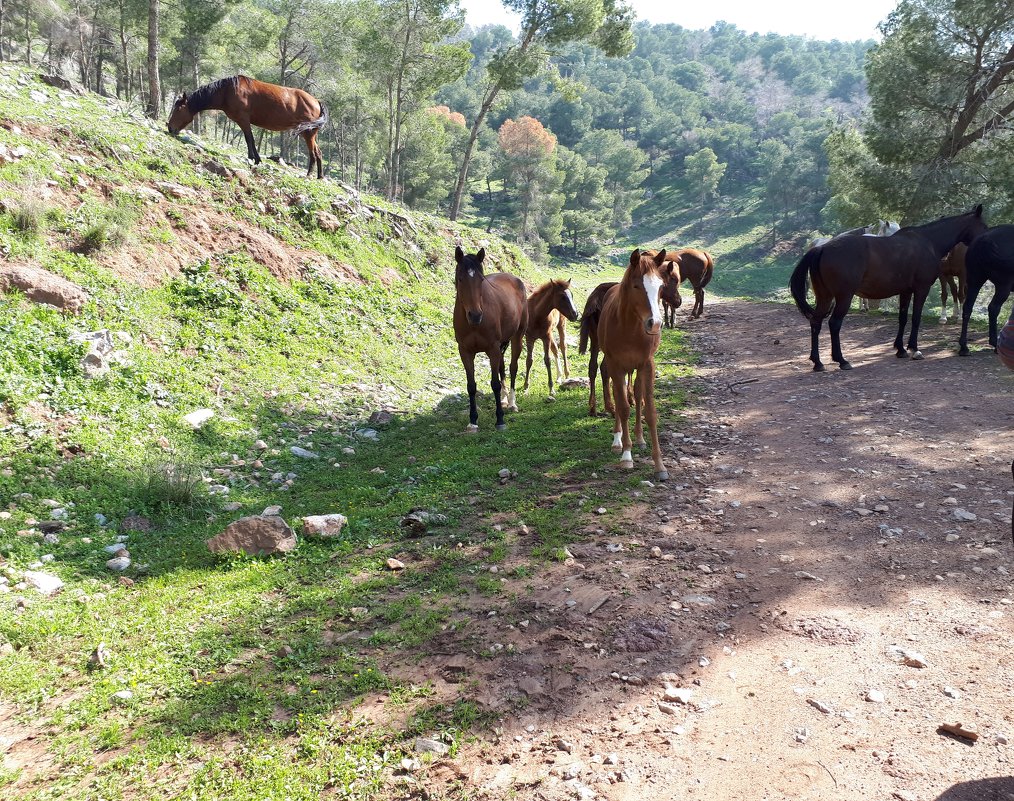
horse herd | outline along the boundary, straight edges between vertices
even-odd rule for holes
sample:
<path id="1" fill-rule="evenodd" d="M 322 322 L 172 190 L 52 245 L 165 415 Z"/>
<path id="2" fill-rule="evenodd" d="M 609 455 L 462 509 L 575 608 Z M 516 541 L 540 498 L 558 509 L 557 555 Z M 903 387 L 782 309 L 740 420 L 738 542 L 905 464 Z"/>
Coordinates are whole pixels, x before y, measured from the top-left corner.
<path id="1" fill-rule="evenodd" d="M 668 480 L 658 440 L 654 391 L 655 371 L 654 356 L 659 347 L 663 325 L 674 326 L 674 311 L 683 303 L 678 286 L 685 279 L 693 286 L 695 299 L 692 317 L 700 317 L 704 307 L 704 290 L 713 275 L 714 261 L 705 251 L 687 248 L 670 252 L 634 249 L 621 281 L 602 283 L 588 296 L 581 318 L 581 354 L 591 345 L 589 372 L 589 415 L 596 416 L 596 375 L 601 374 L 604 408 L 614 416 L 612 449 L 621 456 L 621 468 L 633 469 L 629 420 L 631 406 L 635 409 L 635 443 L 646 446 L 642 421 L 648 424 L 656 480 Z M 528 390 L 535 343 L 541 340 L 551 400 L 556 397 L 550 354 L 557 358 L 557 378 L 560 374 L 559 359 L 563 360 L 563 376 L 569 376 L 564 320 L 576 321 L 579 316 L 568 280 L 551 279 L 528 295 L 520 279 L 507 273 L 484 274 L 485 249 L 468 255 L 457 246 L 453 328 L 466 375 L 469 404 L 468 434 L 478 431 L 478 411 L 476 402 L 475 355 L 485 353 L 489 359 L 497 429 L 505 429 L 504 410 L 517 410 L 515 387 L 522 346 L 527 343 L 526 369 L 523 390 Z M 511 348 L 510 383 L 506 389 L 506 351 Z"/>
<path id="2" fill-rule="evenodd" d="M 968 323 L 978 294 L 987 280 L 994 284 L 995 294 L 988 307 L 990 346 L 997 349 L 997 319 L 1001 308 L 1014 287 L 1014 224 L 986 228 L 981 204 L 968 213 L 942 218 L 927 224 L 905 227 L 887 235 L 873 235 L 858 228 L 816 244 L 807 251 L 791 275 L 789 286 L 794 301 L 811 326 L 811 359 L 817 372 L 825 369 L 819 354 L 819 334 L 826 317 L 832 342 L 831 357 L 844 370 L 852 369 L 841 348 L 840 331 L 854 296 L 874 300 L 899 296 L 899 322 L 894 345 L 898 358 L 923 359 L 917 344 L 923 306 L 934 283 L 939 279 L 942 285 L 943 317 L 945 321 L 948 284 L 954 297 L 963 300 L 961 333 L 959 339 L 960 355 L 969 356 L 967 344 Z M 912 325 L 906 348 L 904 340 L 910 302 L 912 306 Z M 813 288 L 815 307 L 808 304 L 807 283 Z"/>

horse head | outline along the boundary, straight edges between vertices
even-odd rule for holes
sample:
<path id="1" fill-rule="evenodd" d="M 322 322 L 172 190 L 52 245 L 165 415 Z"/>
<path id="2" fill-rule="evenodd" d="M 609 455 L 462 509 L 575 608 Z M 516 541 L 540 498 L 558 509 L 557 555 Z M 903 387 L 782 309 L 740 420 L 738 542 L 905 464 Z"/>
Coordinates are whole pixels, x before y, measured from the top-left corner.
<path id="1" fill-rule="evenodd" d="M 475 254 L 465 254 L 460 247 L 456 245 L 455 254 L 456 265 L 455 282 L 457 302 L 464 308 L 466 318 L 470 324 L 477 325 L 481 324 L 483 317 L 481 289 L 484 279 L 483 266 L 486 251 L 482 248 Z"/>
<path id="2" fill-rule="evenodd" d="M 571 290 L 570 292 L 571 278 L 566 280 L 558 279 L 552 279 L 552 286 L 554 294 L 553 301 L 553 307 L 569 320 L 573 322 L 579 318 L 580 314 L 576 307 Z"/>
<path id="3" fill-rule="evenodd" d="M 635 249 L 632 253 L 623 281 L 627 288 L 635 291 L 626 293 L 628 298 L 632 297 L 637 311 L 643 322 L 645 330 L 648 334 L 660 334 L 663 318 L 660 309 L 660 292 L 665 281 L 663 265 L 667 259 L 665 250 L 656 251 Z"/>
<path id="4" fill-rule="evenodd" d="M 680 267 L 680 259 L 679 254 L 674 254 L 663 264 L 663 275 L 664 285 L 662 293 L 666 300 L 675 308 L 680 308 L 682 304 L 682 299 L 679 289 L 682 278 Z"/>
<path id="5" fill-rule="evenodd" d="M 978 204 L 976 208 L 962 216 L 967 218 L 965 224 L 958 241 L 968 245 L 978 236 L 989 229 L 982 217 L 983 211 L 983 204 Z"/>
<path id="6" fill-rule="evenodd" d="M 184 91 L 176 100 L 173 106 L 167 121 L 167 125 L 169 133 L 175 136 L 193 121 L 195 115 L 190 110 L 188 106 L 188 98 Z"/>

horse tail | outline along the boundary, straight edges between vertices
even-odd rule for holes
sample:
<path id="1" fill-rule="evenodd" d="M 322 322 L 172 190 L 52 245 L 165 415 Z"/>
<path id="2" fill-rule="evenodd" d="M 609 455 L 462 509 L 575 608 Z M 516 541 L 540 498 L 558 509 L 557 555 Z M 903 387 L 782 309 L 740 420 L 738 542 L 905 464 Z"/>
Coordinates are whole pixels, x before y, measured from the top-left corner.
<path id="1" fill-rule="evenodd" d="M 706 251 L 702 251 L 706 258 L 706 264 L 703 276 L 700 284 L 698 288 L 702 290 L 708 285 L 713 277 L 714 269 L 714 262 L 711 254 Z"/>
<path id="2" fill-rule="evenodd" d="M 322 129 L 329 121 L 329 113 L 323 103 L 320 103 L 321 112 L 319 117 L 315 120 L 300 123 L 293 128 L 292 131 L 296 135 L 305 133 L 309 131 Z"/>
<path id="3" fill-rule="evenodd" d="M 822 246 L 807 251 L 794 270 L 790 278 L 789 287 L 793 298 L 799 310 L 807 319 L 811 319 L 815 310 L 809 304 L 807 300 L 807 276 L 817 271 L 822 250 Z"/>
<path id="4" fill-rule="evenodd" d="M 585 355 L 592 330 L 597 327 L 599 312 L 598 308 L 591 312 L 586 308 L 581 320 L 579 346 L 579 354 Z"/>

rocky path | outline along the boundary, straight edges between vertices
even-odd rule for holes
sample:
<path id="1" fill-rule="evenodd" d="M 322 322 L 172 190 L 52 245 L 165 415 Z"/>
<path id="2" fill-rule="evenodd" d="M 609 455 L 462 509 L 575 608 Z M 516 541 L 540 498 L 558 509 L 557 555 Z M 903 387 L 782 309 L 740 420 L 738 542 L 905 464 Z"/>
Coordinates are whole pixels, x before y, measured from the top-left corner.
<path id="1" fill-rule="evenodd" d="M 850 315 L 842 338 L 854 371 L 810 372 L 807 323 L 787 305 L 729 302 L 710 306 L 705 320 L 686 324 L 703 359 L 689 411 L 666 422 L 664 440 L 673 480 L 663 487 L 647 488 L 624 518 L 591 528 L 567 561 L 534 581 L 512 580 L 513 603 L 500 607 L 485 631 L 507 649 L 504 658 L 446 666 L 474 680 L 476 698 L 503 712 L 497 735 L 464 748 L 438 792 L 493 799 L 647 799 L 989 801 L 1014 798 L 1014 672 L 1010 462 L 1014 454 L 1014 381 L 989 352 L 961 360 L 954 355 L 955 331 L 932 326 L 923 339 L 924 362 L 894 359 L 890 320 Z M 975 742 L 941 731 L 941 725 L 959 723 L 976 731 Z"/>

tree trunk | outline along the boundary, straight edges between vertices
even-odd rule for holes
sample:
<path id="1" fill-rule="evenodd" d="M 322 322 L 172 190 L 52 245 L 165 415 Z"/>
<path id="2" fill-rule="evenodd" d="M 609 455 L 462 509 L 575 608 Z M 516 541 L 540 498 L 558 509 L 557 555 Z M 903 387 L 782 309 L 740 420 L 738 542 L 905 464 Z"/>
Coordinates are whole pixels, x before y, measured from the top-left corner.
<path id="1" fill-rule="evenodd" d="M 147 64 L 149 95 L 147 113 L 150 118 L 158 119 L 160 113 L 161 95 L 158 48 L 159 40 L 159 0 L 148 0 L 148 41 Z"/>

